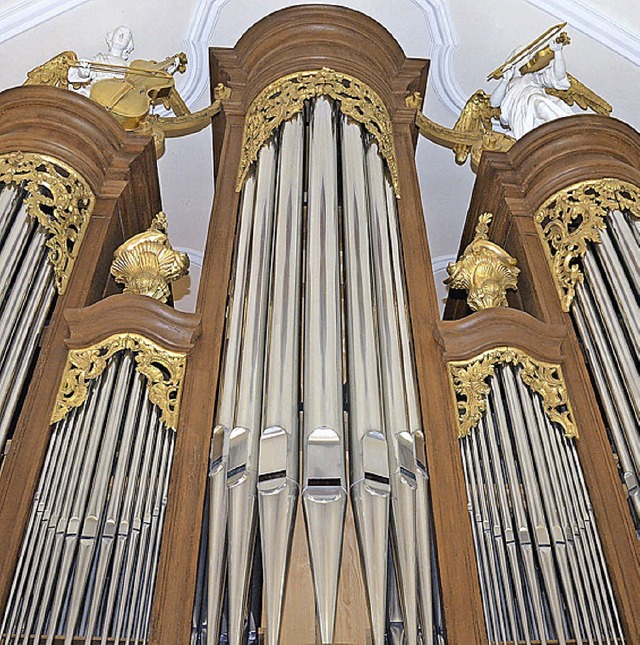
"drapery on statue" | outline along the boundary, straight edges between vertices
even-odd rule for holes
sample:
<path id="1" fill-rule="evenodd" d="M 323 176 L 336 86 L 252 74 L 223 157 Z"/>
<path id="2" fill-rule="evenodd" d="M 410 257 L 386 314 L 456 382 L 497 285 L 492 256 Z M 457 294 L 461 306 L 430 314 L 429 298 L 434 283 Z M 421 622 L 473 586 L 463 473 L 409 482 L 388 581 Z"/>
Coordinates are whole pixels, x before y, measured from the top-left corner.
<path id="1" fill-rule="evenodd" d="M 65 51 L 28 73 L 25 85 L 41 84 L 71 89 L 87 96 L 104 107 L 121 123 L 125 130 L 152 135 L 154 139 L 158 158 L 164 153 L 164 137 L 180 136 L 199 131 L 208 125 L 212 117 L 219 112 L 222 100 L 230 96 L 230 90 L 221 84 L 215 88 L 215 100 L 213 104 L 195 113 L 191 113 L 175 86 L 173 74 L 185 72 L 187 61 L 186 56 L 183 52 L 159 62 L 148 60 L 135 60 L 129 63 L 129 58 L 134 46 L 131 30 L 125 26 L 119 26 L 107 35 L 108 53 L 98 53 L 92 60 L 79 60 L 75 52 Z M 152 113 L 154 107 L 159 105 L 173 111 L 174 117 L 162 117 Z"/>
<path id="2" fill-rule="evenodd" d="M 567 23 L 562 23 L 549 29 L 529 45 L 518 50 L 504 63 L 488 76 L 488 80 L 499 80 L 498 84 L 491 96 L 482 89 L 476 91 L 466 103 L 452 130 L 432 121 L 421 112 L 422 98 L 416 94 L 407 98 L 407 105 L 417 110 L 416 123 L 422 135 L 437 143 L 453 150 L 458 164 L 463 165 L 470 154 L 472 170 L 476 171 L 483 150 L 508 151 L 515 141 L 539 125 L 561 117 L 575 114 L 571 107 L 575 104 L 584 110 L 589 109 L 601 115 L 609 115 L 612 109 L 608 103 L 567 72 L 562 49 L 571 42 L 568 36 L 563 30 Z M 511 134 L 494 130 L 496 121 Z"/>

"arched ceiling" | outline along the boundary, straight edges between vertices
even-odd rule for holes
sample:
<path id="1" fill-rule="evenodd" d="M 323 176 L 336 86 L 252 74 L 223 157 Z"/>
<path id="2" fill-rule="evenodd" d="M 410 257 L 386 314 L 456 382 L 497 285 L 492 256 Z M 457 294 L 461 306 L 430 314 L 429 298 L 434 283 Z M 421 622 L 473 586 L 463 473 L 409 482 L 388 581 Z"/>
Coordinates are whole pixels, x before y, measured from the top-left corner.
<path id="1" fill-rule="evenodd" d="M 572 43 L 565 53 L 569 71 L 614 106 L 613 115 L 638 128 L 640 44 L 640 17 L 634 0 L 486 0 L 482 3 L 465 0 L 353 0 L 325 2 L 346 6 L 365 13 L 385 26 L 395 37 L 408 56 L 432 59 L 424 110 L 429 117 L 450 127 L 467 98 L 479 87 L 491 91 L 491 84 L 485 81 L 487 73 L 501 63 L 515 46 L 529 42 L 551 25 L 566 20 Z M 177 86 L 192 110 L 206 105 L 208 93 L 208 46 L 232 46 L 247 28 L 276 9 L 308 2 L 277 0 L 185 0 L 179 4 L 165 0 L 126 2 L 119 0 L 0 0 L 0 57 L 5 63 L 0 71 L 0 89 L 22 84 L 28 71 L 62 50 L 73 49 L 82 58 L 104 50 L 104 35 L 120 23 L 132 28 L 136 46 L 133 57 L 159 59 L 183 49 L 191 60 L 186 74 L 177 79 Z M 164 207 L 169 217 L 173 245 L 189 251 L 193 262 L 192 278 L 181 285 L 179 307 L 193 308 L 213 192 L 211 138 L 209 130 L 167 143 L 167 154 L 159 161 Z M 451 152 L 422 139 L 418 145 L 417 161 L 436 280 L 441 283 L 447 261 L 456 254 L 474 177 L 468 167 L 456 167 Z"/>

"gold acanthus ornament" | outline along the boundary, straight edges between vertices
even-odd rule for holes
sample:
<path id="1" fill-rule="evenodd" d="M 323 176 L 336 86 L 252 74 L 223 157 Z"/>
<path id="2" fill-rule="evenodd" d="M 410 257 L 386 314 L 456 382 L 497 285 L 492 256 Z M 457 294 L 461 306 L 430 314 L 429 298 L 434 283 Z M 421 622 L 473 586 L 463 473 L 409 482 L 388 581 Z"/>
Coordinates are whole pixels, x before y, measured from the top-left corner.
<path id="1" fill-rule="evenodd" d="M 52 265 L 58 294 L 64 293 L 95 203 L 95 197 L 86 180 L 70 166 L 52 157 L 29 152 L 14 152 L 0 155 L 0 181 L 6 185 L 23 186 L 27 194 L 25 200 L 26 210 L 29 216 L 37 220 L 47 233 L 46 245 L 49 249 L 48 258 Z"/>
<path id="2" fill-rule="evenodd" d="M 136 369 L 147 378 L 147 390 L 150 401 L 158 406 L 161 411 L 161 420 L 169 427 L 175 430 L 177 425 L 186 359 L 186 354 L 167 350 L 141 335 L 133 333 L 122 333 L 113 335 L 87 348 L 69 350 L 67 361 L 51 418 L 51 425 L 60 421 L 73 409 L 81 406 L 87 398 L 91 382 L 103 373 L 110 359 L 119 351 L 130 350 L 135 353 Z"/>
<path id="3" fill-rule="evenodd" d="M 455 263 L 449 263 L 447 270 L 449 276 L 444 282 L 452 288 L 468 291 L 467 302 L 470 308 L 475 311 L 496 307 L 507 307 L 506 289 L 517 289 L 517 278 L 520 271 L 516 265 L 517 261 L 498 245 L 488 239 L 488 229 L 493 217 L 492 213 L 484 213 L 480 215 L 473 240 L 466 248 L 461 258 Z"/>
<path id="4" fill-rule="evenodd" d="M 237 179 L 236 190 L 241 190 L 251 166 L 257 159 L 259 151 L 279 126 L 302 111 L 306 100 L 322 96 L 326 96 L 337 101 L 341 112 L 364 126 L 377 142 L 380 153 L 387 163 L 392 184 L 399 197 L 398 172 L 391 121 L 388 110 L 379 95 L 369 86 L 355 77 L 326 68 L 316 70 L 301 71 L 283 77 L 275 81 L 262 90 L 249 106 L 245 120 L 242 150 Z"/>
<path id="5" fill-rule="evenodd" d="M 606 217 L 616 211 L 626 211 L 640 219 L 640 188 L 627 182 L 611 178 L 585 181 L 572 185 L 557 192 L 547 199 L 536 211 L 535 222 L 556 287 L 564 311 L 568 312 L 575 295 L 576 285 L 584 280 L 579 260 L 587 253 L 589 243 L 599 243 L 601 239 L 600 232 L 606 228 Z"/>
<path id="6" fill-rule="evenodd" d="M 124 285 L 123 292 L 147 296 L 166 303 L 171 292 L 170 283 L 186 275 L 189 267 L 189 258 L 186 253 L 175 251 L 169 243 L 166 232 L 168 222 L 165 214 L 161 211 L 155 217 L 149 229 L 132 237 L 115 250 L 111 271 L 117 283 Z"/>
<path id="7" fill-rule="evenodd" d="M 530 389 L 541 397 L 546 415 L 553 422 L 561 426 L 567 438 L 578 438 L 578 432 L 573 416 L 562 371 L 559 365 L 536 360 L 522 351 L 511 347 L 500 347 L 486 351 L 477 357 L 464 361 L 449 361 L 449 373 L 458 414 L 458 438 L 464 438 L 474 430 L 485 413 L 487 404 L 486 399 L 491 390 L 489 379 L 495 375 L 495 367 L 499 364 L 509 364 L 520 367 L 519 372 L 521 379 Z"/>

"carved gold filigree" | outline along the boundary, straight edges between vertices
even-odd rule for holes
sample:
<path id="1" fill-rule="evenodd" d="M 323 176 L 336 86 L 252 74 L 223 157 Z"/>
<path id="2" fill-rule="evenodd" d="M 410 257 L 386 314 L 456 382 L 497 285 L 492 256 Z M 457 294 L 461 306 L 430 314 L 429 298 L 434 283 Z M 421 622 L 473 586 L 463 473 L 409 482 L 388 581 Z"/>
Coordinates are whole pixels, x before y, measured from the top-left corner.
<path id="1" fill-rule="evenodd" d="M 575 292 L 576 285 L 584 280 L 579 260 L 586 254 L 589 243 L 599 243 L 601 239 L 600 232 L 606 228 L 605 218 L 614 210 L 628 211 L 636 217 L 640 217 L 640 188 L 631 184 L 617 179 L 605 178 L 580 182 L 559 191 L 546 200 L 536 212 L 535 221 L 564 311 L 569 311 Z"/>
<path id="2" fill-rule="evenodd" d="M 461 258 L 455 263 L 449 263 L 447 270 L 449 276 L 445 281 L 451 288 L 462 289 L 468 291 L 467 302 L 471 309 L 475 311 L 496 307 L 507 307 L 506 289 L 517 289 L 517 277 L 520 271 L 516 265 L 516 260 L 499 246 L 488 239 L 488 228 L 493 217 L 492 213 L 483 213 L 479 218 L 474 237 L 472 241 L 466 248 Z"/>
<path id="3" fill-rule="evenodd" d="M 544 409 L 549 419 L 562 427 L 567 438 L 578 438 L 578 431 L 574 422 L 561 366 L 536 360 L 520 350 L 509 347 L 499 347 L 488 351 L 470 360 L 449 362 L 449 372 L 458 414 L 458 437 L 463 438 L 469 435 L 476 427 L 486 410 L 486 400 L 491 388 L 487 380 L 494 376 L 496 364 L 510 364 L 520 367 L 520 375 L 523 381 L 530 389 L 541 397 Z"/>
<path id="4" fill-rule="evenodd" d="M 74 169 L 60 161 L 48 156 L 23 152 L 14 152 L 0 155 L 0 182 L 17 186 L 23 185 L 27 193 L 25 200 L 27 213 L 38 221 L 48 234 L 46 244 L 49 249 L 48 257 L 53 267 L 57 290 L 60 294 L 64 293 L 70 274 L 87 226 L 95 201 L 95 197 L 88 184 Z"/>
<path id="5" fill-rule="evenodd" d="M 490 151 L 507 152 L 515 142 L 514 138 L 502 133 L 493 130 L 492 119 L 499 117 L 500 109 L 491 107 L 488 94 L 482 90 L 478 90 L 469 99 L 462 110 L 453 128 L 448 128 L 433 121 L 422 113 L 422 97 L 418 92 L 407 97 L 406 102 L 407 106 L 416 110 L 416 125 L 421 135 L 439 145 L 453 150 L 457 165 L 463 165 L 471 154 L 471 168 L 475 173 L 478 169 L 482 153 L 486 150 Z"/>
<path id="6" fill-rule="evenodd" d="M 363 125 L 376 139 L 382 156 L 386 160 L 396 195 L 398 194 L 398 172 L 391 121 L 388 111 L 378 94 L 366 84 L 351 76 L 326 68 L 318 70 L 302 71 L 280 78 L 261 91 L 249 107 L 245 121 L 242 152 L 236 188 L 239 192 L 244 183 L 252 163 L 256 161 L 260 149 L 280 125 L 302 111 L 305 100 L 321 96 L 327 96 L 339 102 L 342 113 Z"/>
<path id="7" fill-rule="evenodd" d="M 74 408 L 80 407 L 87 398 L 91 381 L 95 380 L 105 369 L 109 360 L 119 351 L 130 350 L 134 352 L 138 371 L 147 378 L 147 388 L 149 399 L 160 408 L 162 421 L 170 428 L 176 429 L 186 361 L 186 354 L 167 350 L 141 335 L 133 333 L 123 333 L 114 335 L 88 348 L 69 350 L 67 361 L 51 419 L 52 424 L 61 420 Z"/>
<path id="8" fill-rule="evenodd" d="M 161 211 L 155 217 L 149 229 L 132 237 L 115 250 L 111 271 L 117 283 L 124 284 L 123 292 L 148 296 L 166 303 L 171 292 L 170 283 L 186 275 L 189 267 L 189 256 L 185 253 L 175 251 L 169 243 L 166 232 L 168 222 L 165 214 Z"/>

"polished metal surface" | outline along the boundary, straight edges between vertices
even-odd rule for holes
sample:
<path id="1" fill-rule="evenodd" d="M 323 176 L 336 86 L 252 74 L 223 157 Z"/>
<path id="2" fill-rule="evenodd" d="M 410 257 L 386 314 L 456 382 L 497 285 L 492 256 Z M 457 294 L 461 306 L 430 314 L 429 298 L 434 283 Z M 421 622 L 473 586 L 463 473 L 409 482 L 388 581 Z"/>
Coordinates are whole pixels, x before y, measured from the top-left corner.
<path id="1" fill-rule="evenodd" d="M 344 115 L 341 119 L 341 136 L 343 203 L 343 241 L 348 382 L 349 394 L 349 412 L 348 417 L 349 439 L 350 490 L 372 626 L 372 640 L 375 645 L 383 645 L 385 636 L 388 536 L 391 485 L 390 480 L 388 450 L 383 424 L 378 340 L 376 336 L 375 303 L 376 292 L 372 265 L 376 254 L 372 252 L 368 216 L 372 205 L 367 198 L 367 182 L 362 132 L 358 124 L 349 123 Z M 370 200 L 386 211 L 383 188 L 381 183 L 377 195 L 382 197 L 379 205 L 375 199 Z M 415 558 L 412 562 L 415 571 Z"/>
<path id="2" fill-rule="evenodd" d="M 486 413 L 471 435 L 460 440 L 488 635 L 491 641 L 558 642 L 612 643 L 624 641 L 608 575 L 575 447 L 547 417 L 540 400 L 523 382 L 516 367 L 498 366 L 492 380 Z"/>
<path id="3" fill-rule="evenodd" d="M 263 562 L 267 644 L 278 645 L 287 571 L 299 490 L 299 458 L 300 344 L 303 232 L 304 121 L 301 114 L 281 127 L 275 218 L 275 224 L 264 387 L 264 414 L 261 427 L 257 488 Z"/>
<path id="4" fill-rule="evenodd" d="M 343 417 L 343 375 L 340 266 L 340 231 L 338 207 L 336 126 L 330 102 L 320 98 L 315 104 L 309 128 L 309 167 L 306 247 L 303 375 L 302 498 L 312 570 L 320 637 L 323 645 L 333 641 L 339 575 L 347 499 L 347 490 Z"/>

